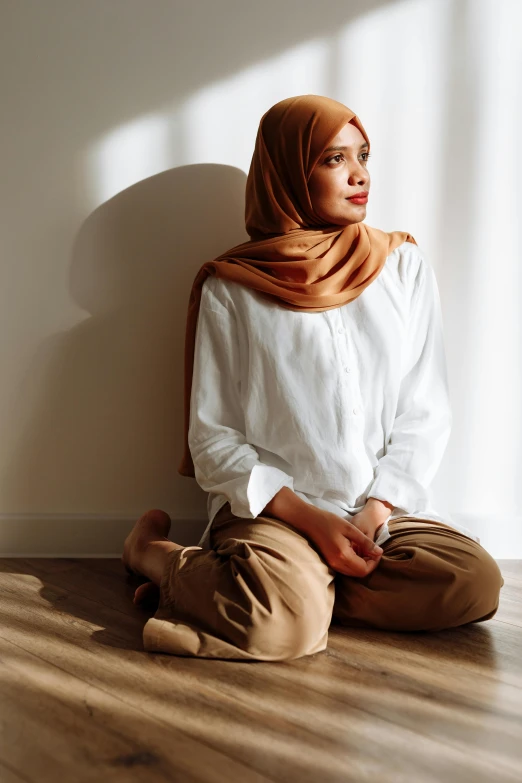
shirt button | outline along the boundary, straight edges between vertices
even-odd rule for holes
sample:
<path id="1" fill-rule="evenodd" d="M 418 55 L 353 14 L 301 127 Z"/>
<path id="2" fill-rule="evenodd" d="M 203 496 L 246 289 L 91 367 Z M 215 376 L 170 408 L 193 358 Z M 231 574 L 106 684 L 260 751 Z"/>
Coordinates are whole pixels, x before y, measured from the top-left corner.
<path id="1" fill-rule="evenodd" d="M 338 331 L 339 334 L 343 334 L 345 330 L 343 329 L 345 328 L 339 328 Z"/>
<path id="2" fill-rule="evenodd" d="M 346 373 L 350 373 L 351 372 L 350 368 L 346 367 L 344 368 Z"/>
<path id="3" fill-rule="evenodd" d="M 358 413 L 358 408 L 356 407 L 352 409 L 354 410 L 353 411 L 354 415 L 357 415 Z"/>

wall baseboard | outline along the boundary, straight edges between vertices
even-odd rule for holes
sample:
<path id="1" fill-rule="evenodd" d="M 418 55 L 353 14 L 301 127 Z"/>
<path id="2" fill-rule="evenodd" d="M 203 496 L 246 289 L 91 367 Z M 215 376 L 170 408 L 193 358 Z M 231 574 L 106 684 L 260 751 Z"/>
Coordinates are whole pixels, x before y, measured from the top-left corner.
<path id="1" fill-rule="evenodd" d="M 83 515 L 71 514 L 0 514 L 0 558 L 28 558 L 37 557 L 60 558 L 64 557 L 81 558 L 110 558 L 121 557 L 124 540 L 141 514 L 122 516 L 111 514 Z M 173 519 L 169 536 L 172 540 L 185 546 L 197 545 L 207 525 L 207 519 Z"/>
<path id="2" fill-rule="evenodd" d="M 60 558 L 121 558 L 124 540 L 140 514 L 130 515 L 100 514 L 92 515 L 67 514 L 0 514 L 0 558 L 28 558 L 37 557 Z M 480 543 L 495 559 L 522 559 L 522 516 L 461 514 L 454 512 L 451 516 L 455 523 L 463 525 L 480 537 Z M 207 525 L 206 518 L 186 519 L 173 519 L 169 537 L 184 546 L 197 545 Z"/>

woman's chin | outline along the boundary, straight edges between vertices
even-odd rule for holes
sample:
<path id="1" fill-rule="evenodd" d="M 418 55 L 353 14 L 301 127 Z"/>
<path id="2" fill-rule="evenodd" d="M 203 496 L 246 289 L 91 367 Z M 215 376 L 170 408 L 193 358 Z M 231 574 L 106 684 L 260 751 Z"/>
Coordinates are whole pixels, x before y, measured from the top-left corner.
<path id="1" fill-rule="evenodd" d="M 349 210 L 344 210 L 341 214 L 337 213 L 334 215 L 325 214 L 321 216 L 326 226 L 332 226 L 343 227 L 363 221 L 366 216 L 366 205 L 350 205 Z"/>
<path id="2" fill-rule="evenodd" d="M 364 220 L 366 216 L 366 211 L 365 211 L 357 215 L 351 215 L 348 217 L 342 219 L 337 219 L 336 224 L 344 226 L 355 224 Z"/>
<path id="3" fill-rule="evenodd" d="M 360 222 L 366 218 L 366 204 L 358 205 L 349 204 L 346 209 L 344 209 L 342 213 L 337 215 L 335 222 L 340 225 L 348 225 Z"/>

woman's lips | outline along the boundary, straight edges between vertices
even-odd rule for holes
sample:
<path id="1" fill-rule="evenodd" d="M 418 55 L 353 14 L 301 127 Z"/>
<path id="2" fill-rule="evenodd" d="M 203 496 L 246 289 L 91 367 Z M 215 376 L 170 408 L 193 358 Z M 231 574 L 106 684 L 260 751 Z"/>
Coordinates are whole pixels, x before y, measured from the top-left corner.
<path id="1" fill-rule="evenodd" d="M 355 204 L 363 204 L 367 203 L 368 199 L 368 195 L 364 195 L 366 196 L 357 196 L 347 199 L 348 200 Z"/>

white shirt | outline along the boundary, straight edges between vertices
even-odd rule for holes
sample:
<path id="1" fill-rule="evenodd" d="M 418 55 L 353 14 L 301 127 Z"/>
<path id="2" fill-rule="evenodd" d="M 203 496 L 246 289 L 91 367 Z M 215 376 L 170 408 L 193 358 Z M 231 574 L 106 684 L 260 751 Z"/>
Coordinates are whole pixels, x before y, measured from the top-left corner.
<path id="1" fill-rule="evenodd" d="M 451 419 L 439 294 L 434 270 L 417 245 L 405 241 L 388 256 L 382 271 L 358 298 L 340 307 L 321 312 L 295 312 L 238 283 L 209 276 L 204 282 L 197 325 L 188 440 L 198 485 L 208 493 L 208 524 L 198 545 L 208 549 L 210 524 L 220 508 L 229 500 L 232 512 L 239 517 L 256 518 L 283 485 L 291 488 L 303 500 L 347 519 L 362 510 L 369 496 L 384 500 L 394 505 L 376 541 L 381 544 L 390 537 L 388 521 L 401 515 L 441 521 L 479 541 L 469 530 L 440 515 L 431 506 L 429 486 L 439 466 L 450 435 Z"/>

